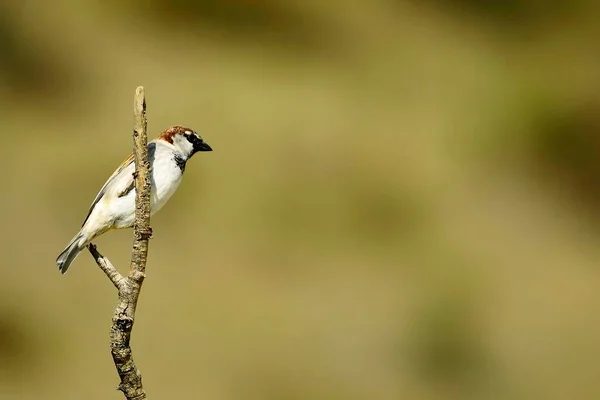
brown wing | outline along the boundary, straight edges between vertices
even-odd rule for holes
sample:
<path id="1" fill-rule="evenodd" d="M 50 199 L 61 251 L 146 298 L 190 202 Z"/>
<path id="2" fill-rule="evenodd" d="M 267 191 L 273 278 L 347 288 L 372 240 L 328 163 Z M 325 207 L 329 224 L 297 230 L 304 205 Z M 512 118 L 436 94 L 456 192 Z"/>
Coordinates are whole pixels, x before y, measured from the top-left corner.
<path id="1" fill-rule="evenodd" d="M 91 213 L 95 206 L 105 193 L 108 186 L 121 171 L 126 168 L 133 163 L 134 159 L 133 153 L 132 152 L 108 179 L 98 193 L 91 205 L 88 212 L 87 216 L 83 222 L 82 227 L 86 223 Z M 127 185 L 125 189 L 121 191 L 118 195 L 120 197 L 124 196 L 132 190 L 134 186 L 134 180 L 132 175 L 131 180 L 131 184 Z"/>

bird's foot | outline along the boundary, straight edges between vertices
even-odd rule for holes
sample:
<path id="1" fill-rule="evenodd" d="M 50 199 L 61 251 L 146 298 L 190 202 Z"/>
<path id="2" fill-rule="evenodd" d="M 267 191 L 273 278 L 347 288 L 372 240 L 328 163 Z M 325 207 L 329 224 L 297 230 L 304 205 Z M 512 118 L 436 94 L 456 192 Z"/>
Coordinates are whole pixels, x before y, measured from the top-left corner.
<path id="1" fill-rule="evenodd" d="M 154 238 L 153 237 L 153 232 L 152 227 L 149 226 L 146 232 L 140 232 L 140 234 L 141 238 L 145 240 Z"/>

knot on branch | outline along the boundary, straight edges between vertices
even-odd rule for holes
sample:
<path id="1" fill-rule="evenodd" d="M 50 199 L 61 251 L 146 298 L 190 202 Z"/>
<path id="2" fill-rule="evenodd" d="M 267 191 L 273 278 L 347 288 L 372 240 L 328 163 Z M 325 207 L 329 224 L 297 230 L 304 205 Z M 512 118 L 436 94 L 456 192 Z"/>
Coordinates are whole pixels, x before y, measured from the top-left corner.
<path id="1" fill-rule="evenodd" d="M 135 282 L 139 282 L 145 279 L 146 275 L 145 273 L 137 270 L 130 272 L 130 278 Z"/>
<path id="2" fill-rule="evenodd" d="M 135 229 L 135 233 L 137 234 L 137 238 L 140 240 L 148 240 L 152 238 L 153 236 L 153 231 L 151 227 L 149 225 L 146 230 L 142 230 L 141 228 Z"/>
<path id="3" fill-rule="evenodd" d="M 142 393 L 134 395 L 129 393 L 129 389 L 127 385 L 123 384 L 121 384 L 117 386 L 117 390 L 119 390 L 124 393 L 127 399 L 130 400 L 141 400 L 146 399 L 146 393 L 145 393 L 142 388 Z"/>
<path id="4" fill-rule="evenodd" d="M 130 332 L 132 328 L 133 324 L 133 319 L 129 317 L 123 316 L 119 316 L 115 321 L 114 326 L 116 327 L 118 331 L 123 332 Z"/>

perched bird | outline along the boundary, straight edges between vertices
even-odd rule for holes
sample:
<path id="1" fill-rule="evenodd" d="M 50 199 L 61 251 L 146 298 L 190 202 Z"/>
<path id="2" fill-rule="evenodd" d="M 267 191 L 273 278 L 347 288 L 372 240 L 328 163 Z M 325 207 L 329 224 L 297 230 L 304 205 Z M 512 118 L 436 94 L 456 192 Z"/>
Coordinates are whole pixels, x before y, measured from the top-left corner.
<path id="1" fill-rule="evenodd" d="M 109 178 L 97 195 L 92 204 L 80 230 L 60 254 L 56 261 L 59 269 L 62 274 L 66 273 L 70 265 L 85 247 L 95 238 L 112 229 L 128 228 L 133 226 L 135 217 L 134 158 L 132 153 Z M 148 143 L 148 156 L 150 165 L 151 191 L 150 199 L 151 215 L 155 213 L 166 203 L 176 190 L 180 183 L 188 160 L 197 152 L 212 151 L 211 147 L 192 129 L 177 125 L 169 128 L 161 133 L 158 138 Z"/>

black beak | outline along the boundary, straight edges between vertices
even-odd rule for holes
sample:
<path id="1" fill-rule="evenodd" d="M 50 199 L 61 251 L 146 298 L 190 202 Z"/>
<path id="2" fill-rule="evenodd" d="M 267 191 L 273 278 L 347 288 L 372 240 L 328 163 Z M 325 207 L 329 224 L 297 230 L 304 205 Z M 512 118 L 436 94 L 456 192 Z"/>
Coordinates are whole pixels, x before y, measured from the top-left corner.
<path id="1" fill-rule="evenodd" d="M 197 152 L 203 152 L 212 151 L 212 150 L 211 146 L 206 143 L 206 142 L 202 140 L 197 143 L 194 144 L 194 150 Z"/>

